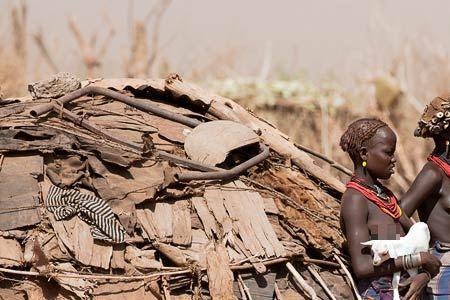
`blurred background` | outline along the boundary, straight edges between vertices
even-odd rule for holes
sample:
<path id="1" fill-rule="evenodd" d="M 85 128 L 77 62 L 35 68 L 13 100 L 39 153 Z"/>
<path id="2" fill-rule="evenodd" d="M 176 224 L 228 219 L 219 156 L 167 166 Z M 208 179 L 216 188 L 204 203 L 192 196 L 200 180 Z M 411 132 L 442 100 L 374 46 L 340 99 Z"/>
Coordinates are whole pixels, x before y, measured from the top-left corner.
<path id="1" fill-rule="evenodd" d="M 27 83 L 46 78 L 60 71 L 72 72 L 81 78 L 136 77 L 164 78 L 168 73 L 176 72 L 185 80 L 193 82 L 239 102 L 276 126 L 298 143 L 323 154 L 328 158 L 351 168 L 350 159 L 339 149 L 339 139 L 349 122 L 363 116 L 377 116 L 388 122 L 398 134 L 397 161 L 397 172 L 390 184 L 399 193 L 406 189 L 422 166 L 431 148 L 431 142 L 413 137 L 413 132 L 425 104 L 435 96 L 450 90 L 450 21 L 448 17 L 450 2 L 443 0 L 421 1 L 417 0 L 373 1 L 340 0 L 228 1 L 204 0 L 187 1 L 177 0 L 138 0 L 18 1 L 0 0 L 0 88 L 1 98 L 26 95 Z M 331 170 L 344 181 L 348 179 L 347 175 Z"/>

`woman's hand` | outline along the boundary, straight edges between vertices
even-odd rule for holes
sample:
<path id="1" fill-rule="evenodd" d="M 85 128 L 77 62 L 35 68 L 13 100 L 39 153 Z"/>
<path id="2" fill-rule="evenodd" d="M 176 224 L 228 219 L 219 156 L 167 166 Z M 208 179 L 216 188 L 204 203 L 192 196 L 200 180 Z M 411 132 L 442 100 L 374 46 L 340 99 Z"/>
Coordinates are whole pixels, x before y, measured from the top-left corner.
<path id="1" fill-rule="evenodd" d="M 435 277 L 439 272 L 440 266 L 442 265 L 439 259 L 427 252 L 421 252 L 420 254 L 422 263 L 422 267 L 428 271 L 431 276 L 431 278 Z"/>
<path id="2" fill-rule="evenodd" d="M 423 296 L 427 285 L 429 281 L 429 275 L 425 273 L 420 273 L 414 277 L 407 293 L 403 299 L 406 300 L 419 300 L 423 299 Z"/>

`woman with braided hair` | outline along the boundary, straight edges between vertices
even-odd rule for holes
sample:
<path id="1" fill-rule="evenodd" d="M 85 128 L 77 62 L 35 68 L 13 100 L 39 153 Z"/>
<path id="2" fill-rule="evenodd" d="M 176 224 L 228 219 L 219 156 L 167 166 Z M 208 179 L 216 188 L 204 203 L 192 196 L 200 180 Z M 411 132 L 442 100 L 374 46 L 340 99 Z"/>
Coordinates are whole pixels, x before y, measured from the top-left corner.
<path id="1" fill-rule="evenodd" d="M 450 121 L 450 96 L 435 97 L 425 108 L 424 112 L 414 133 L 416 137 L 433 138 L 436 147 L 428 157 L 428 161 L 415 179 L 410 188 L 402 199 L 402 207 L 406 215 L 411 216 L 417 208 L 420 220 L 427 223 L 430 230 L 431 238 L 431 244 L 433 247 L 433 254 L 441 260 L 442 266 L 438 275 L 429 282 L 428 287 L 429 299 L 450 299 L 450 179 L 450 131 L 449 127 Z"/>
<path id="2" fill-rule="evenodd" d="M 341 227 L 346 237 L 353 270 L 358 280 L 358 289 L 363 299 L 393 299 L 392 274 L 404 269 L 404 257 L 399 257 L 394 260 L 384 257 L 383 262 L 377 266 L 374 266 L 370 249 L 363 247 L 361 243 L 371 240 L 381 240 L 397 239 L 405 234 L 404 229 L 411 227 L 411 221 L 403 214 L 396 197 L 392 192 L 380 183 L 378 179 L 387 180 L 393 174 L 396 161 L 394 155 L 396 144 L 396 135 L 385 123 L 378 119 L 366 118 L 352 122 L 341 138 L 340 145 L 343 150 L 348 153 L 354 164 L 354 173 L 342 197 L 341 210 Z M 413 278 L 408 290 L 401 290 L 400 294 L 406 294 L 404 299 L 422 299 L 423 292 L 430 278 L 438 273 L 440 264 L 438 260 L 428 253 L 424 252 L 407 258 L 409 263 L 413 261 L 414 267 L 422 267 L 427 271 L 419 274 Z"/>

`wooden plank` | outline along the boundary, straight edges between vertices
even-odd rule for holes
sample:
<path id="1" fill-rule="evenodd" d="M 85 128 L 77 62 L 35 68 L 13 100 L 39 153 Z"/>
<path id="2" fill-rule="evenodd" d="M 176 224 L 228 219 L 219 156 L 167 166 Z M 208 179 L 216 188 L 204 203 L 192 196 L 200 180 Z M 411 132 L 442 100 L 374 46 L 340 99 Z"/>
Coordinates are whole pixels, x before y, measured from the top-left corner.
<path id="1" fill-rule="evenodd" d="M 73 220 L 61 221 L 56 221 L 52 213 L 48 212 L 47 212 L 52 226 L 55 233 L 57 237 L 58 243 L 59 246 L 64 253 L 68 254 L 68 252 L 74 253 L 74 247 L 73 242 L 71 238 L 71 232 L 73 229 Z"/>
<path id="2" fill-rule="evenodd" d="M 172 205 L 173 213 L 173 243 L 177 245 L 189 246 L 192 241 L 192 234 L 190 210 L 190 204 L 188 200 L 178 200 Z"/>
<path id="3" fill-rule="evenodd" d="M 268 272 L 268 273 L 255 276 L 254 273 L 240 273 L 243 282 L 248 289 L 251 295 L 253 300 L 263 300 L 274 299 L 281 300 L 283 299 L 275 298 L 274 295 L 275 281 L 277 274 L 276 272 Z M 236 295 L 240 294 L 237 280 L 234 283 L 234 291 Z M 290 300 L 298 300 L 303 298 L 293 298 Z"/>
<path id="4" fill-rule="evenodd" d="M 75 216 L 71 219 L 75 219 L 75 222 L 71 237 L 73 242 L 74 248 L 74 253 L 75 259 L 85 265 L 99 267 L 105 269 L 109 269 L 110 262 L 112 255 L 113 250 L 111 245 L 107 245 L 100 242 L 94 241 L 90 231 L 91 227 L 86 223 Z"/>
<path id="5" fill-rule="evenodd" d="M 0 176 L 0 230 L 9 230 L 36 224 L 40 222 L 39 205 L 40 193 L 40 189 L 37 178 L 43 173 L 43 158 L 39 155 L 26 155 L 24 156 L 5 156 L 1 167 Z M 22 184 L 17 184 L 19 182 Z"/>
<path id="6" fill-rule="evenodd" d="M 30 174 L 35 176 L 43 174 L 43 158 L 40 154 L 31 155 L 27 155 L 21 154 L 19 155 L 11 155 L 5 156 L 2 166 L 1 171 L 2 176 L 7 176 L 18 174 Z"/>
<path id="7" fill-rule="evenodd" d="M 218 233 L 218 227 L 214 217 L 209 210 L 203 197 L 192 197 L 191 200 L 194 207 L 202 222 L 204 229 L 204 230 L 208 237 L 212 239 L 215 236 L 213 235 Z"/>
<path id="8" fill-rule="evenodd" d="M 163 202 L 156 202 L 154 206 L 154 211 L 152 211 L 152 217 L 156 226 L 157 232 L 160 239 L 164 240 L 168 240 L 172 238 L 173 234 L 172 227 L 173 229 L 173 216 L 172 207 L 169 203 Z"/>
<path id="9" fill-rule="evenodd" d="M 85 291 L 92 289 L 95 284 L 88 281 L 80 278 L 76 278 L 62 277 L 56 276 L 53 280 L 57 281 L 60 286 L 65 289 L 72 292 L 81 299 L 86 299 Z M 77 270 L 69 263 L 61 263 L 55 265 L 56 271 L 60 271 L 72 273 L 77 273 Z"/>
<path id="10" fill-rule="evenodd" d="M 258 274 L 264 274 L 267 270 L 264 264 L 261 263 L 259 259 L 255 257 L 246 249 L 244 244 L 241 239 L 237 238 L 232 241 L 232 245 L 234 249 L 238 250 L 246 256 L 255 269 Z"/>
<path id="11" fill-rule="evenodd" d="M 278 239 L 271 224 L 270 223 L 264 210 L 264 201 L 259 193 L 246 190 L 243 195 L 245 195 L 245 199 L 244 201 L 247 208 L 253 208 L 253 218 L 251 218 L 252 226 L 256 233 L 259 240 L 263 246 L 266 251 L 267 256 L 274 256 L 272 255 L 282 256 L 286 253 L 284 248 Z M 242 182 L 238 180 L 234 182 L 237 188 L 248 189 L 248 187 Z M 270 246 L 268 249 L 267 246 L 266 242 L 268 242 Z"/>
<path id="12" fill-rule="evenodd" d="M 224 203 L 228 213 L 232 219 L 234 224 L 237 226 L 238 230 L 237 234 L 240 236 L 245 246 L 251 253 L 253 255 L 259 256 L 264 254 L 265 252 L 256 236 L 251 224 L 251 220 L 253 217 L 253 213 L 252 208 L 248 209 L 244 209 L 242 201 L 243 191 L 233 190 L 222 190 L 223 195 L 225 196 Z M 225 185 L 230 188 L 235 189 L 236 187 L 233 183 L 229 183 Z"/>
<path id="13" fill-rule="evenodd" d="M 14 239 L 7 239 L 0 236 L 0 266 L 7 267 L 18 267 L 24 265 L 24 258 L 23 254 L 22 249 L 18 241 Z"/>
<path id="14" fill-rule="evenodd" d="M 246 256 L 241 253 L 237 251 L 233 248 L 229 246 L 227 246 L 228 255 L 230 259 L 230 261 L 234 263 L 235 262 L 241 261 L 241 260 L 245 259 Z"/>
<path id="15" fill-rule="evenodd" d="M 111 264 L 110 264 L 112 269 L 125 269 L 126 265 L 124 253 L 125 251 L 125 245 L 119 244 L 121 245 L 113 245 L 113 251 L 111 259 Z"/>
<path id="16" fill-rule="evenodd" d="M 173 225 L 173 214 L 171 204 L 163 202 L 149 203 L 142 209 L 137 209 L 137 217 L 144 229 L 150 239 L 155 239 L 164 242 L 172 242 L 173 233 L 172 229 Z"/>
<path id="17" fill-rule="evenodd" d="M 240 191 L 241 195 L 241 210 L 247 215 L 254 233 L 265 252 L 267 257 L 271 257 L 275 255 L 274 249 L 271 244 L 268 240 L 264 231 L 263 227 L 263 223 L 261 219 L 263 214 L 265 218 L 264 208 L 260 206 L 256 206 L 252 198 L 256 196 L 248 190 L 247 192 L 248 187 L 240 181 L 235 181 L 234 183 L 237 188 L 241 188 L 245 190 Z"/>
<path id="18" fill-rule="evenodd" d="M 262 228 L 264 232 L 266 237 L 271 244 L 275 252 L 275 256 L 285 256 L 286 252 L 285 248 L 279 240 L 274 230 L 274 229 L 263 210 L 263 201 L 259 194 L 255 193 L 252 193 L 253 197 L 249 198 L 253 200 L 254 207 L 259 207 L 258 211 L 259 219 L 262 225 Z"/>
<path id="19" fill-rule="evenodd" d="M 146 211 L 146 209 L 136 209 L 136 215 L 140 224 L 141 224 L 143 230 L 145 235 L 147 235 L 143 237 L 150 239 L 151 240 L 155 240 L 157 235 L 156 229 L 153 224 L 147 216 Z"/>
<path id="20" fill-rule="evenodd" d="M 235 299 L 233 291 L 233 274 L 229 266 L 229 261 L 227 253 L 225 247 L 219 244 L 215 244 L 215 249 L 211 249 L 207 251 L 207 270 L 208 282 L 210 294 L 213 300 L 231 300 Z"/>
<path id="21" fill-rule="evenodd" d="M 218 223 L 222 227 L 224 235 L 232 231 L 232 221 L 225 208 L 224 203 L 224 196 L 221 189 L 217 187 L 207 187 L 204 193 L 204 197 L 208 206 L 209 210 L 212 212 Z"/>
<path id="22" fill-rule="evenodd" d="M 192 242 L 190 247 L 186 249 L 181 250 L 186 257 L 187 261 L 194 261 L 203 268 L 206 268 L 206 249 L 211 241 L 203 230 L 197 229 L 192 229 Z"/>
<path id="23" fill-rule="evenodd" d="M 267 213 L 272 214 L 279 215 L 281 214 L 277 207 L 273 198 L 271 197 L 262 197 L 264 205 L 264 211 Z"/>

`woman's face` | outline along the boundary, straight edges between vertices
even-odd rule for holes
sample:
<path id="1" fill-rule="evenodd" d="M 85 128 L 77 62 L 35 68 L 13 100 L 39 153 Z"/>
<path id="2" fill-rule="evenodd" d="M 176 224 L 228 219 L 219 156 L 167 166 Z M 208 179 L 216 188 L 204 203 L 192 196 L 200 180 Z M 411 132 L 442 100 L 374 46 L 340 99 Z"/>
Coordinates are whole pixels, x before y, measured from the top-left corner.
<path id="1" fill-rule="evenodd" d="M 372 137 L 368 143 L 366 153 L 366 159 L 367 163 L 366 170 L 370 173 L 372 177 L 379 179 L 386 179 L 390 178 L 394 171 L 396 160 L 394 156 L 395 151 L 396 147 L 396 135 L 389 127 L 385 126 L 377 130 L 376 134 Z"/>

